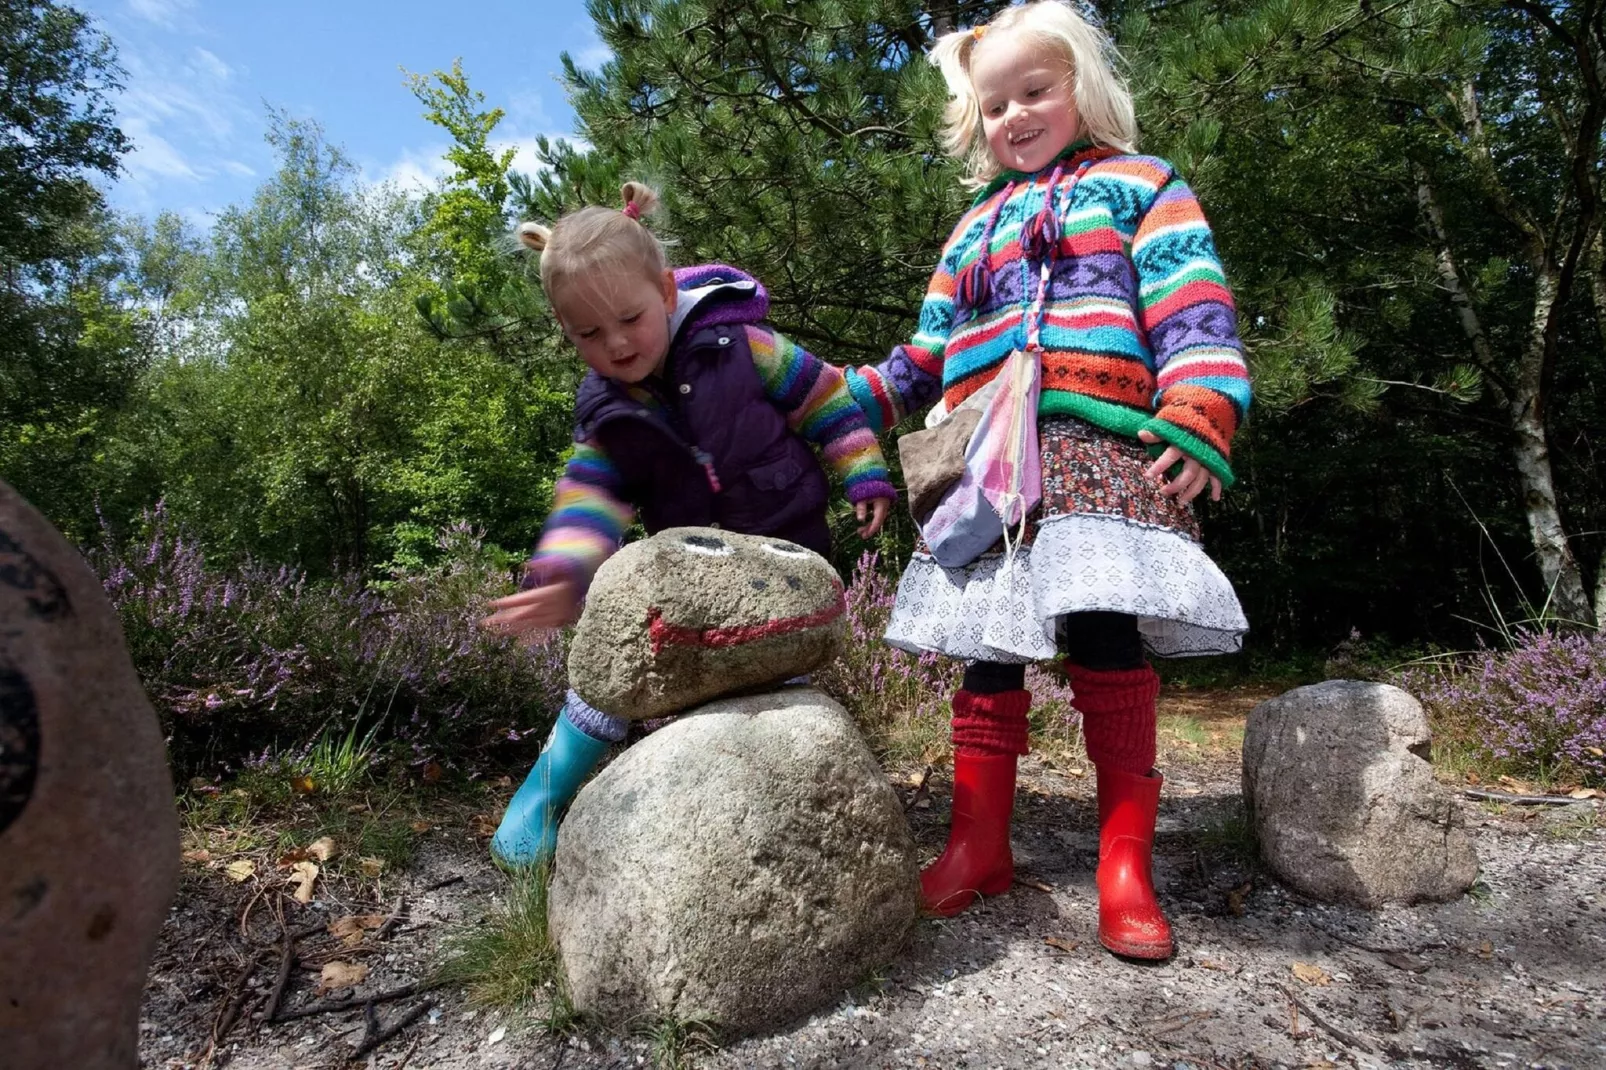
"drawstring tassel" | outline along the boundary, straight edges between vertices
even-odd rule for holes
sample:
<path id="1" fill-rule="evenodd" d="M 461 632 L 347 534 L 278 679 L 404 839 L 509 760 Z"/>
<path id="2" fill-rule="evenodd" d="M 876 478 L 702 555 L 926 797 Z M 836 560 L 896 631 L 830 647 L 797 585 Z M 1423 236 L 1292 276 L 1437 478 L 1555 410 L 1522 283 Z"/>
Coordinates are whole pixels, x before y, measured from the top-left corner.
<path id="1" fill-rule="evenodd" d="M 1045 189 L 1043 206 L 1027 223 L 1022 236 L 1023 251 L 1032 259 L 1041 259 L 1049 257 L 1056 251 L 1061 232 L 1061 226 L 1056 206 L 1056 196 L 1064 171 L 1064 164 L 1062 161 L 1053 172 Z"/>
<path id="2" fill-rule="evenodd" d="M 968 310 L 978 309 L 990 296 L 990 266 L 992 239 L 998 218 L 1017 185 L 1012 179 L 1003 189 L 987 218 L 976 259 L 961 272 L 956 280 L 955 303 L 956 316 Z"/>

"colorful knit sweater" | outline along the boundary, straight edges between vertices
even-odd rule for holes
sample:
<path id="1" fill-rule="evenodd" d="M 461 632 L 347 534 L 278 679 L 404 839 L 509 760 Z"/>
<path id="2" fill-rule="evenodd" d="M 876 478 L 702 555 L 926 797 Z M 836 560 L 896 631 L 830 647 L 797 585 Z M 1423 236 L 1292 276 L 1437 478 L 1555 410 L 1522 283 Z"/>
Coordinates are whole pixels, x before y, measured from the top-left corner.
<path id="1" fill-rule="evenodd" d="M 850 502 L 896 497 L 879 444 L 847 388 L 843 372 L 779 334 L 755 323 L 742 327 L 766 395 L 784 415 L 790 428 L 819 448 L 825 461 L 843 482 Z M 580 441 L 554 488 L 553 506 L 536 551 L 526 568 L 527 586 L 565 578 L 585 588 L 598 567 L 615 551 L 635 514 L 619 470 L 596 442 Z M 656 408 L 661 404 L 651 391 L 633 386 L 628 393 L 645 407 Z"/>
<path id="2" fill-rule="evenodd" d="M 929 286 L 913 341 L 897 347 L 883 364 L 848 372 L 849 387 L 879 433 L 941 396 L 949 410 L 991 380 L 1013 349 L 1026 347 L 1027 313 L 1035 301 L 1044 256 L 1053 258 L 1041 329 L 1042 371 L 1041 415 L 1074 415 L 1114 432 L 1135 437 L 1143 429 L 1178 447 L 1231 485 L 1230 443 L 1248 408 L 1251 394 L 1234 308 L 1207 222 L 1194 195 L 1166 161 L 1080 144 L 1036 174 L 1005 173 L 981 192 L 949 238 Z"/>

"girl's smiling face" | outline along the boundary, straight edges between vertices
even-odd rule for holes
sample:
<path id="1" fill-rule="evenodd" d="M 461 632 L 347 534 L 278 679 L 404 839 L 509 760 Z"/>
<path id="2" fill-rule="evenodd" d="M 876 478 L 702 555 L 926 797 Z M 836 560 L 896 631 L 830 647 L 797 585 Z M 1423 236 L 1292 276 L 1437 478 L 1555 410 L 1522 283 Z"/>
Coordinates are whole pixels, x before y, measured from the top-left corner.
<path id="1" fill-rule="evenodd" d="M 1032 173 L 1046 166 L 1077 138 L 1080 126 L 1073 89 L 1074 76 L 1069 62 L 1060 50 L 1034 40 L 1018 32 L 1007 31 L 986 37 L 974 47 L 969 72 L 981 111 L 983 130 L 989 149 L 1003 169 Z"/>
<path id="2" fill-rule="evenodd" d="M 678 296 L 672 272 L 666 271 L 657 279 L 642 275 L 610 275 L 573 283 L 562 295 L 561 302 L 554 302 L 554 311 L 565 332 L 588 367 L 604 377 L 633 384 L 661 370 L 670 346 L 669 324 Z"/>

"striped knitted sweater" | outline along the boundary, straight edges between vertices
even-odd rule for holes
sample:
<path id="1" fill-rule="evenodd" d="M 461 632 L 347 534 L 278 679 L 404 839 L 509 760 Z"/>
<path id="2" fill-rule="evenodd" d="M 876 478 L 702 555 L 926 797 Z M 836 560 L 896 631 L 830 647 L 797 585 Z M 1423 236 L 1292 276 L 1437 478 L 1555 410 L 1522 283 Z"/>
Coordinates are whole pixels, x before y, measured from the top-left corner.
<path id="1" fill-rule="evenodd" d="M 950 410 L 990 380 L 1013 350 L 1026 345 L 1026 316 L 1035 298 L 1043 258 L 1054 253 L 1040 337 L 1043 349 L 1040 415 L 1074 415 L 1129 437 L 1148 429 L 1231 484 L 1230 443 L 1250 404 L 1250 385 L 1236 328 L 1236 314 L 1207 222 L 1192 192 L 1165 161 L 1081 144 L 1036 174 L 1005 173 L 981 192 L 949 238 L 928 288 L 912 343 L 896 347 L 886 362 L 847 373 L 850 388 L 878 433 L 940 397 Z"/>
<path id="2" fill-rule="evenodd" d="M 764 326 L 749 324 L 744 327 L 753 359 L 768 398 L 785 414 L 789 427 L 820 449 L 823 458 L 845 485 L 847 498 L 853 503 L 896 496 L 878 441 L 848 390 L 841 370 Z M 526 586 L 566 579 L 586 587 L 598 567 L 616 550 L 636 511 L 628 501 L 622 477 L 606 453 L 595 442 L 579 442 L 555 485 L 553 506 L 536 551 L 526 568 Z M 645 406 L 658 407 L 658 399 L 647 389 L 631 387 L 630 396 Z"/>

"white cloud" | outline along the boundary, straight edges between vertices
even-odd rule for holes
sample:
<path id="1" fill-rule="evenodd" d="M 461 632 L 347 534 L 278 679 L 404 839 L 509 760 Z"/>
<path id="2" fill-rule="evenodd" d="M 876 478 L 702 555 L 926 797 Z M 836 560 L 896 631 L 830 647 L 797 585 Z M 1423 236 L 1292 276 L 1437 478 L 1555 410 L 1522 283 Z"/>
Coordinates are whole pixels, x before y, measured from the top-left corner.
<path id="1" fill-rule="evenodd" d="M 137 116 L 126 116 L 121 126 L 134 145 L 133 150 L 124 158 L 124 166 L 130 178 L 142 184 L 152 180 L 179 178 L 199 182 L 204 176 L 185 159 L 184 155 L 167 140 L 150 128 L 145 119 Z"/>
<path id="2" fill-rule="evenodd" d="M 122 125 L 135 147 L 124 161 L 125 181 L 147 196 L 157 185 L 178 182 L 201 184 L 220 174 L 248 177 L 256 172 L 237 157 L 240 128 L 255 129 L 250 110 L 234 91 L 232 68 L 212 51 L 197 47 L 182 52 L 147 45 L 124 48 L 122 59 L 128 74 L 126 87 L 118 104 Z M 159 5 L 170 0 L 141 0 Z"/>
<path id="3" fill-rule="evenodd" d="M 233 71 L 226 63 L 209 50 L 198 47 L 193 50 L 194 68 L 208 75 L 217 82 L 226 82 L 232 77 Z"/>
<path id="4" fill-rule="evenodd" d="M 444 141 L 430 145 L 404 150 L 398 158 L 386 164 L 362 167 L 363 181 L 375 185 L 393 184 L 408 192 L 427 192 L 435 189 L 453 168 L 444 156 L 449 146 Z M 494 138 L 487 144 L 490 151 L 498 155 L 510 149 L 516 153 L 509 167 L 512 171 L 535 175 L 547 169 L 537 156 L 537 135 L 502 138 Z M 549 141 L 566 140 L 582 150 L 587 147 L 584 142 L 569 135 L 546 133 Z"/>
<path id="5" fill-rule="evenodd" d="M 404 150 L 398 159 L 386 165 L 362 168 L 363 179 L 375 185 L 394 185 L 408 192 L 426 192 L 434 189 L 450 169 L 444 156 L 447 146 L 443 143 L 422 148 Z"/>
<path id="6" fill-rule="evenodd" d="M 182 15 L 195 7 L 195 0 L 128 0 L 128 8 L 135 16 L 164 27 L 174 27 Z"/>

